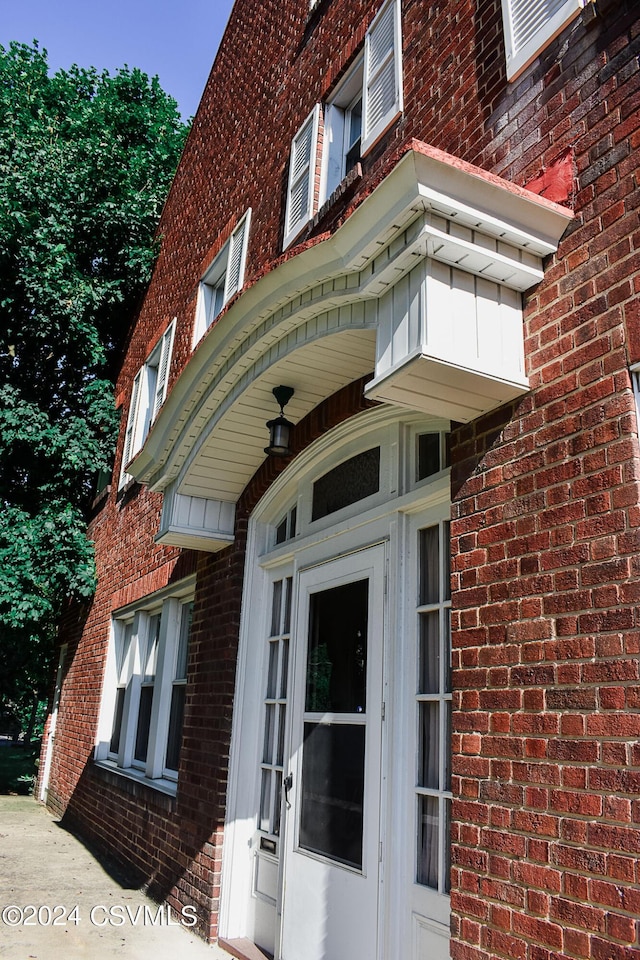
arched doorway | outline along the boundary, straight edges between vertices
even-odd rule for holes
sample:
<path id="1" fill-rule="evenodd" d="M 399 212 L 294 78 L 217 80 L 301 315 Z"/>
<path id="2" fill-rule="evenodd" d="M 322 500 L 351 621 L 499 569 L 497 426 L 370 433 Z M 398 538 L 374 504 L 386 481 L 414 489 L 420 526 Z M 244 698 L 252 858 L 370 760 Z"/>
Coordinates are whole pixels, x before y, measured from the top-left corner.
<path id="1" fill-rule="evenodd" d="M 224 853 L 221 934 L 228 939 L 247 937 L 280 960 L 341 960 L 398 956 L 420 956 L 427 946 L 434 960 L 447 957 L 450 686 L 448 558 L 449 477 L 446 462 L 446 422 L 379 408 L 348 420 L 306 449 L 274 484 L 255 511 L 250 524 L 230 772 L 229 804 Z"/>

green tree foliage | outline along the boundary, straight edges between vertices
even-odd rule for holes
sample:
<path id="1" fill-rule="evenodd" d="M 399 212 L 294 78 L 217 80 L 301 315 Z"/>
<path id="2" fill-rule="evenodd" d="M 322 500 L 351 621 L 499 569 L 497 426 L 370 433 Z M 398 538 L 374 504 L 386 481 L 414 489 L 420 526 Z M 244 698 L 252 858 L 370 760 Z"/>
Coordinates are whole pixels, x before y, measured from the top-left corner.
<path id="1" fill-rule="evenodd" d="M 121 68 L 115 75 L 75 67 L 49 76 L 46 53 L 34 46 L 12 43 L 7 50 L 0 45 L 0 650 L 0 700 L 18 702 L 47 688 L 54 626 L 67 596 L 89 597 L 95 588 L 93 553 L 85 534 L 85 518 L 98 470 L 111 468 L 117 423 L 111 383 L 132 316 L 148 283 L 156 254 L 154 232 L 187 134 L 173 99 L 138 69 Z"/>

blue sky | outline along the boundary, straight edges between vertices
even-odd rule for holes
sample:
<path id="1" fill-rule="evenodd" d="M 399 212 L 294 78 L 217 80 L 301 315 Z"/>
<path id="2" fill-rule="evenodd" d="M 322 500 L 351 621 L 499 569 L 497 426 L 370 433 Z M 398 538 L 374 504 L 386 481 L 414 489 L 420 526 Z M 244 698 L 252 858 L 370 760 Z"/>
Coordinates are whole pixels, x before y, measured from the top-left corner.
<path id="1" fill-rule="evenodd" d="M 41 48 L 46 48 L 51 72 L 77 64 L 82 67 L 94 66 L 112 73 L 120 66 L 138 67 L 151 76 L 157 74 L 165 91 L 176 99 L 184 120 L 195 113 L 233 4 L 233 0 L 93 0 L 0 0 L 0 44 L 6 47 L 11 40 L 30 43 L 37 38 Z"/>

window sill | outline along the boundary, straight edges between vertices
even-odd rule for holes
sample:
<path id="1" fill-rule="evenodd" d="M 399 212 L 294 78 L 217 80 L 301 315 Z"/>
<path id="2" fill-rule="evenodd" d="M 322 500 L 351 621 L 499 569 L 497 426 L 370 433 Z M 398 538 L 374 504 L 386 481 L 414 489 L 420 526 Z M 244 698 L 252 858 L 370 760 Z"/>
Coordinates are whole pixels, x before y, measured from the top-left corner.
<path id="1" fill-rule="evenodd" d="M 134 498 L 141 485 L 139 483 L 134 477 L 127 475 L 127 479 L 119 485 L 116 495 L 116 502 L 121 508 L 123 507 Z"/>
<path id="2" fill-rule="evenodd" d="M 177 792 L 177 783 L 166 778 L 150 779 L 141 771 L 132 767 L 126 768 L 118 767 L 114 761 L 106 760 L 94 760 L 94 767 L 106 772 L 114 777 L 114 785 L 119 780 L 129 781 L 133 786 L 138 785 L 173 799 Z M 135 794 L 135 789 L 131 792 Z"/>
<path id="3" fill-rule="evenodd" d="M 321 205 L 314 217 L 302 229 L 300 234 L 295 238 L 296 242 L 301 242 L 305 241 L 329 213 L 339 200 L 352 195 L 355 192 L 356 186 L 362 179 L 362 166 L 359 161 L 343 179 L 325 201 Z"/>

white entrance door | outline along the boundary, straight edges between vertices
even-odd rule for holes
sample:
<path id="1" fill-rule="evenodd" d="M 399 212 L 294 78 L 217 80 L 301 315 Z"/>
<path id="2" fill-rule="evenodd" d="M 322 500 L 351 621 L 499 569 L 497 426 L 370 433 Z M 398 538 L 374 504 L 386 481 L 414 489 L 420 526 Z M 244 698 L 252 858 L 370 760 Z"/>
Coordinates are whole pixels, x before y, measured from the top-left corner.
<path id="1" fill-rule="evenodd" d="M 288 779 L 285 783 L 287 805 L 281 950 L 282 960 L 375 960 L 378 953 L 378 905 L 381 862 L 380 825 L 384 595 L 384 546 L 378 545 L 300 572 L 294 646 L 295 655 L 292 709 L 292 739 Z"/>

